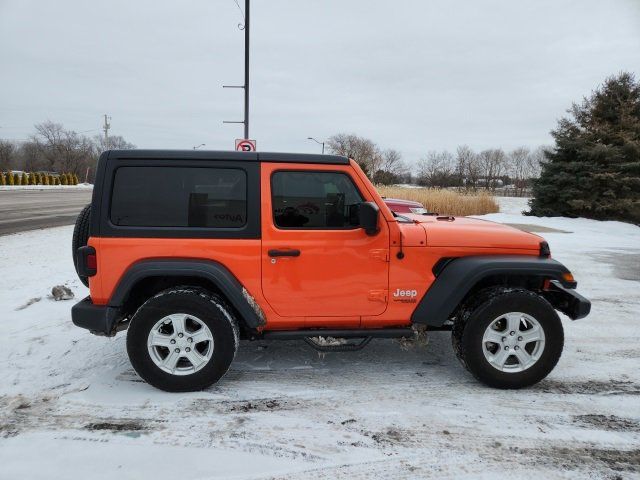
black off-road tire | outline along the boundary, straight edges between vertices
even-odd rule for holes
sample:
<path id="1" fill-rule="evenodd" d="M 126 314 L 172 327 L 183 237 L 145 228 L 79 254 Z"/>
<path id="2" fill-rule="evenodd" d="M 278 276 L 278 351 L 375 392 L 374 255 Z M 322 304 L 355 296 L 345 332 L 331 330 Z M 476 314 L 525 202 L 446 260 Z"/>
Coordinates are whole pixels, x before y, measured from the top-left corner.
<path id="1" fill-rule="evenodd" d="M 455 354 L 465 368 L 478 380 L 491 387 L 505 389 L 516 389 L 533 385 L 547 376 L 553 369 L 559 360 L 564 346 L 564 334 L 561 321 L 551 304 L 537 293 L 525 289 L 502 287 L 494 287 L 479 292 L 462 307 L 454 322 L 452 334 L 452 342 Z M 482 341 L 485 330 L 498 316 L 510 312 L 521 312 L 530 315 L 537 320 L 545 333 L 545 344 L 544 349 L 538 361 L 526 370 L 519 372 L 505 372 L 493 367 L 485 357 L 482 348 Z"/>
<path id="2" fill-rule="evenodd" d="M 88 277 L 80 275 L 78 272 L 76 253 L 79 248 L 87 245 L 90 233 L 91 209 L 91 205 L 89 204 L 82 209 L 76 220 L 73 233 L 72 242 L 72 255 L 75 269 L 81 282 L 86 286 L 89 287 Z"/>
<path id="3" fill-rule="evenodd" d="M 157 294 L 145 302 L 136 312 L 131 319 L 126 341 L 128 354 L 131 364 L 139 375 L 152 386 L 168 392 L 181 392 L 202 390 L 217 382 L 227 371 L 236 353 L 239 343 L 239 332 L 238 323 L 222 298 L 204 289 L 186 286 L 168 289 Z M 174 375 L 163 370 L 153 362 L 147 346 L 147 339 L 152 328 L 159 320 L 174 313 L 185 313 L 196 317 L 206 324 L 213 336 L 213 353 L 211 358 L 201 370 L 185 375 Z"/>

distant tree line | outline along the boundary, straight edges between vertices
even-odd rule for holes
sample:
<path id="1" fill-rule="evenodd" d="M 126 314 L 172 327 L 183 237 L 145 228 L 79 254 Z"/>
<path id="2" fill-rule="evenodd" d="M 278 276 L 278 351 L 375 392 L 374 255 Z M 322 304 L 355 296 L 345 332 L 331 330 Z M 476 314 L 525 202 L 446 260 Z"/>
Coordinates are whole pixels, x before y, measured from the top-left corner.
<path id="1" fill-rule="evenodd" d="M 93 181 L 97 159 L 102 151 L 109 149 L 124 149 L 135 148 L 135 145 L 128 142 L 121 136 L 110 136 L 108 148 L 105 144 L 105 138 L 99 135 L 89 137 L 65 128 L 63 124 L 48 121 L 35 125 L 35 132 L 25 141 L 0 140 L 0 171 L 20 170 L 27 172 L 62 172 L 77 176 L 83 182 L 88 171 L 88 180 Z"/>
<path id="2" fill-rule="evenodd" d="M 541 164 L 544 160 L 544 148 L 540 147 L 533 150 L 523 146 L 506 152 L 501 148 L 488 149 L 477 152 L 464 145 L 457 148 L 455 154 L 448 151 L 431 151 L 418 161 L 417 183 L 424 186 L 440 188 L 457 187 L 473 190 L 484 189 L 495 191 L 498 187 L 510 186 L 516 195 L 521 195 L 531 187 L 532 180 L 540 176 Z"/>
<path id="3" fill-rule="evenodd" d="M 532 150 L 526 147 L 520 147 L 507 152 L 501 149 L 488 149 L 477 153 L 465 145 L 459 147 L 454 154 L 448 151 L 430 151 L 415 164 L 415 173 L 395 149 L 382 150 L 372 140 L 352 134 L 337 134 L 329 138 L 327 144 L 331 153 L 347 156 L 355 160 L 374 183 L 385 185 L 404 183 L 416 183 L 423 186 L 439 188 L 456 187 L 474 190 L 479 189 L 494 190 L 499 187 L 509 185 L 516 195 L 522 195 L 531 185 L 532 180 L 540 175 L 541 163 L 545 160 L 543 147 Z"/>

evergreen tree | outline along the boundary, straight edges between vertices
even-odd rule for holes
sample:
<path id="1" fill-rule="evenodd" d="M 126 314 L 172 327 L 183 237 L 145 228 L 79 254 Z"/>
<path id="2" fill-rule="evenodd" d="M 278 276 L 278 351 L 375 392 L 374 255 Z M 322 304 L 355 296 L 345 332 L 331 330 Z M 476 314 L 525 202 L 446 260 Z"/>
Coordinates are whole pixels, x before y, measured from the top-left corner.
<path id="1" fill-rule="evenodd" d="M 60 178 L 61 180 L 61 184 L 64 185 L 68 185 L 67 175 L 63 173 Z"/>
<path id="2" fill-rule="evenodd" d="M 543 164 L 541 176 L 534 183 L 530 214 L 540 216 L 562 216 L 620 220 L 640 224 L 640 84 L 631 73 L 622 73 L 606 80 L 604 84 L 580 104 L 575 104 L 568 112 L 571 116 L 560 120 L 556 129 L 551 132 L 555 142 L 554 149 L 545 152 L 547 162 Z"/>
<path id="3" fill-rule="evenodd" d="M 7 184 L 11 186 L 12 186 L 15 184 L 14 180 L 14 176 L 11 172 L 7 172 Z"/>
<path id="4" fill-rule="evenodd" d="M 5 186 L 6 184 L 6 178 L 4 173 L 2 172 L 0 172 L 0 185 Z"/>

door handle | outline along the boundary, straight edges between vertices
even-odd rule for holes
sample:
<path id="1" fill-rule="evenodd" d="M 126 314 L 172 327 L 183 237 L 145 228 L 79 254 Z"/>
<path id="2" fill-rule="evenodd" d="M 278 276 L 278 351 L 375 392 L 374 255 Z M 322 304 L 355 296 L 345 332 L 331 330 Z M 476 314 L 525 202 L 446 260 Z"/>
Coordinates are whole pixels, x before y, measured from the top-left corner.
<path id="1" fill-rule="evenodd" d="M 267 254 L 271 257 L 299 257 L 301 253 L 299 249 L 270 249 Z"/>

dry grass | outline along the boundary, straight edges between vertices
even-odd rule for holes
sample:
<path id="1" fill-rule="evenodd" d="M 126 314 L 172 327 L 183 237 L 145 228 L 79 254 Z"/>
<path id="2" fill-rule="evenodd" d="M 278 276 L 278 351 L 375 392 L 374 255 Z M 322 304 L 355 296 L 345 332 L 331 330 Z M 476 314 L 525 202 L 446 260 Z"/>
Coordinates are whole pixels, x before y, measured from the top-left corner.
<path id="1" fill-rule="evenodd" d="M 484 192 L 480 192 L 471 194 L 458 192 L 453 190 L 441 189 L 394 187 L 378 186 L 378 191 L 383 197 L 396 198 L 416 201 L 422 203 L 427 210 L 431 212 L 436 212 L 442 215 L 454 215 L 458 216 L 479 215 L 490 213 L 495 213 L 499 211 L 499 205 L 491 194 Z"/>

